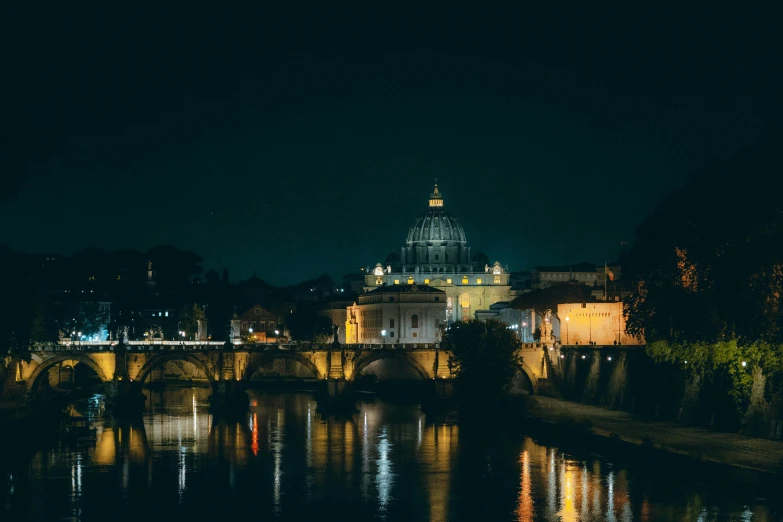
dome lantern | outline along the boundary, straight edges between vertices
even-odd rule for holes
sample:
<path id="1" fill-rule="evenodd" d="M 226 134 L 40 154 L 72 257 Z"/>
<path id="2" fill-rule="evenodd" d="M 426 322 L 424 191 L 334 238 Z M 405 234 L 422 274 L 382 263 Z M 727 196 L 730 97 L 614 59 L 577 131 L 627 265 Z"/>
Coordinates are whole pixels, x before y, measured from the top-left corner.
<path id="1" fill-rule="evenodd" d="M 439 191 L 437 181 L 434 186 L 434 190 L 430 197 L 429 202 L 429 207 L 443 207 L 443 200 L 442 196 Z"/>

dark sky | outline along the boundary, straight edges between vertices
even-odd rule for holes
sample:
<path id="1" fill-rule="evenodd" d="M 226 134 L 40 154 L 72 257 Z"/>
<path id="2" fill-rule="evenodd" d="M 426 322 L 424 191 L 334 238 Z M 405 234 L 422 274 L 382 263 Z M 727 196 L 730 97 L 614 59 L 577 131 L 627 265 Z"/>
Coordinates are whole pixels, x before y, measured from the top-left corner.
<path id="1" fill-rule="evenodd" d="M 75 3 L 63 3 L 64 9 L 4 10 L 2 18 L 2 188 L 0 192 L 0 240 L 19 250 L 72 253 L 86 247 L 145 249 L 163 242 L 201 253 L 206 267 L 229 268 L 234 279 L 256 274 L 274 283 L 291 283 L 326 272 L 335 276 L 379 261 L 402 244 L 413 218 L 424 209 L 436 176 L 447 205 L 464 224 L 470 245 L 516 270 L 536 265 L 613 259 L 661 195 L 682 185 L 689 171 L 755 141 L 778 110 L 782 56 L 775 15 L 704 12 L 574 12 L 565 7 L 558 13 L 520 11 L 393 11 L 390 4 L 372 4 L 367 11 L 313 11 L 302 5 L 294 12 L 232 10 L 219 3 L 144 11 L 105 2 L 104 8 L 78 11 Z"/>

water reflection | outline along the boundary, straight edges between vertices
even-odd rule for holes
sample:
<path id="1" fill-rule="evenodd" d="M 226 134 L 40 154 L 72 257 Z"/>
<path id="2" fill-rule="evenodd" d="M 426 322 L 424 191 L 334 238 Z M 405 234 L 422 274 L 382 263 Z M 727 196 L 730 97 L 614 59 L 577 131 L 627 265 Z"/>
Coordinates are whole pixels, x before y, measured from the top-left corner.
<path id="1" fill-rule="evenodd" d="M 524 437 L 498 437 L 480 430 L 434 422 L 416 406 L 400 406 L 378 401 L 359 404 L 359 412 L 347 419 L 318 414 L 313 396 L 306 394 L 255 394 L 247 417 L 239 422 L 215 421 L 204 406 L 210 390 L 195 388 L 149 393 L 149 409 L 140 420 L 120 423 L 99 415 L 93 417 L 98 436 L 93 444 L 74 445 L 60 441 L 38 453 L 21 473 L 0 472 L 5 479 L 0 520 L 104 520 L 108 511 L 118 520 L 158 519 L 162 520 L 276 516 L 280 519 L 296 520 L 340 514 L 345 520 L 511 520 L 526 522 L 541 520 L 575 521 L 580 520 L 765 520 L 775 518 L 769 507 L 751 499 L 734 498 L 731 493 L 681 482 L 675 489 L 645 479 L 645 469 L 623 469 L 600 457 L 576 457 Z"/>

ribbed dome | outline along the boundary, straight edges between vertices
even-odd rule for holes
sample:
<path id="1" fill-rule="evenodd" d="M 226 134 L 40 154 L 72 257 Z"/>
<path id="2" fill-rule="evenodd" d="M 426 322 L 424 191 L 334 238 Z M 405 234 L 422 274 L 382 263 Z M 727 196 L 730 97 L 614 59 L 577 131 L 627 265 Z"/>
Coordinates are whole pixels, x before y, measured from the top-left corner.
<path id="1" fill-rule="evenodd" d="M 450 215 L 441 207 L 430 208 L 427 213 L 417 218 L 408 233 L 407 240 L 408 247 L 417 244 L 443 246 L 460 244 L 462 245 L 466 244 L 466 238 L 464 230 L 457 218 Z"/>
<path id="2" fill-rule="evenodd" d="M 406 244 L 401 250 L 402 270 L 447 271 L 462 271 L 471 269 L 470 258 L 470 249 L 467 245 L 466 236 L 462 226 L 457 219 L 445 211 L 443 199 L 436 184 L 434 190 L 429 199 L 428 212 L 416 218 L 407 235 Z"/>

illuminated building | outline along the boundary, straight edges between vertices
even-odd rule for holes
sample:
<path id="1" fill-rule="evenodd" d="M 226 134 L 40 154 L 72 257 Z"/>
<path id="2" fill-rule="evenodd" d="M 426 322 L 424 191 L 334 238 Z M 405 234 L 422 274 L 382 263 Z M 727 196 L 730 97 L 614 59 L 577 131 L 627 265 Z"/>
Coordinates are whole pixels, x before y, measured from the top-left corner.
<path id="1" fill-rule="evenodd" d="M 532 342 L 533 339 L 530 327 L 532 323 L 531 319 L 533 315 L 530 310 L 513 309 L 509 302 L 498 302 L 490 305 L 489 310 L 480 310 L 476 311 L 475 316 L 477 320 L 485 321 L 491 319 L 505 323 L 509 329 L 512 329 L 523 342 Z"/>
<path id="2" fill-rule="evenodd" d="M 242 338 L 252 337 L 255 342 L 266 342 L 269 340 L 275 340 L 280 334 L 275 334 L 275 330 L 283 331 L 282 324 L 279 317 L 260 305 L 256 305 L 237 319 L 233 319 L 232 323 L 238 327 L 239 333 Z"/>
<path id="3" fill-rule="evenodd" d="M 644 339 L 634 337 L 626 332 L 626 324 L 623 309 L 623 302 L 571 303 L 558 305 L 558 315 L 560 319 L 560 339 L 562 343 L 571 345 L 576 344 L 584 345 L 593 343 L 599 345 L 637 345 L 644 344 Z"/>
<path id="4" fill-rule="evenodd" d="M 485 309 L 498 301 L 511 301 L 513 297 L 509 280 L 510 274 L 498 261 L 490 266 L 488 258 L 482 252 L 472 256 L 464 230 L 458 219 L 447 212 L 442 195 L 436 185 L 429 199 L 427 211 L 416 219 L 409 230 L 405 243 L 401 248 L 400 253 L 387 257 L 385 265 L 378 262 L 374 269 L 365 268 L 365 291 L 385 286 L 424 285 L 441 290 L 446 293 L 446 315 L 448 321 L 473 319 L 475 311 Z"/>
<path id="5" fill-rule="evenodd" d="M 346 333 L 346 344 L 374 344 L 379 343 L 402 344 L 435 343 L 440 341 L 440 327 L 446 322 L 446 294 L 441 290 L 430 286 L 417 284 L 397 285 L 376 287 L 359 296 L 357 302 L 347 308 Z"/>

